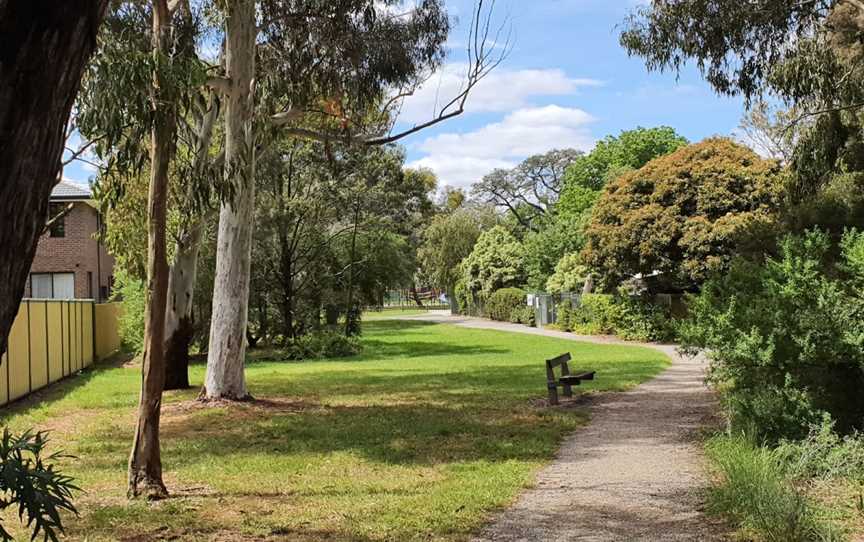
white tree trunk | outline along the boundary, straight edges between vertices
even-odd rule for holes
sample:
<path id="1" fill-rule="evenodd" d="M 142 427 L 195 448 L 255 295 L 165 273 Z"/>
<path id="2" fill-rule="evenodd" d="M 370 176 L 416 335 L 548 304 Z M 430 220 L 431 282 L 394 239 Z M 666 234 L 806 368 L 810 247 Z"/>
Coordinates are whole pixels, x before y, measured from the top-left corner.
<path id="1" fill-rule="evenodd" d="M 225 180 L 232 183 L 235 189 L 233 201 L 222 204 L 220 211 L 212 314 L 205 385 L 202 395 L 204 399 L 220 399 L 239 400 L 247 398 L 244 374 L 245 334 L 247 324 L 253 220 L 255 160 L 252 118 L 254 105 L 253 82 L 255 67 L 255 46 L 256 34 L 254 0 L 230 0 L 228 4 L 226 32 L 226 70 L 230 88 L 226 109 L 225 152 Z"/>
<path id="2" fill-rule="evenodd" d="M 204 227 L 203 221 L 197 221 L 182 235 L 175 248 L 175 259 L 169 270 L 168 292 L 167 299 L 165 329 L 166 355 L 166 376 L 165 389 L 184 389 L 188 387 L 188 350 L 193 331 L 193 304 L 197 273 L 197 263 Z"/>

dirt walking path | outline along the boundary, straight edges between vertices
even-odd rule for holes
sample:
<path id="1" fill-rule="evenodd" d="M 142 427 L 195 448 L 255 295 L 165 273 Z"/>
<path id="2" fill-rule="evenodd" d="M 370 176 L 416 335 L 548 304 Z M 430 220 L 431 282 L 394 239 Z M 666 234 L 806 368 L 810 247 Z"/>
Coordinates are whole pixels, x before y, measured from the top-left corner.
<path id="1" fill-rule="evenodd" d="M 703 385 L 704 362 L 679 356 L 673 346 L 645 345 L 665 352 L 673 363 L 664 373 L 628 392 L 599 394 L 591 403 L 592 418 L 589 424 L 566 439 L 553 463 L 539 472 L 534 486 L 522 493 L 514 504 L 496 515 L 475 541 L 706 541 L 725 540 L 721 526 L 707 518 L 702 511 L 706 481 L 701 448 L 695 440 L 700 429 L 711 422 L 716 406 L 713 396 Z M 582 336 L 506 323 L 451 316 L 446 313 L 430 313 L 426 315 L 405 318 L 445 323 L 474 328 L 494 329 L 601 343 L 621 343 L 614 338 Z"/>

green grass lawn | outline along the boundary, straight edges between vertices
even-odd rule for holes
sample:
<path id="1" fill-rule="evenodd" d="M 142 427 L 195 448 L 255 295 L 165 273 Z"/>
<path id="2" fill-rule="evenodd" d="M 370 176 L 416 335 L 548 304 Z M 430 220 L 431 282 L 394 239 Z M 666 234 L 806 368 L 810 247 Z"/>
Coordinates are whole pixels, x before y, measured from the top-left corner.
<path id="1" fill-rule="evenodd" d="M 401 317 L 402 316 L 412 316 L 426 314 L 430 312 L 430 309 L 416 308 L 404 308 L 397 307 L 393 308 L 386 308 L 379 311 L 370 310 L 363 312 L 362 317 L 363 321 L 384 319 Z M 431 309 L 432 310 L 447 310 L 442 308 Z"/>
<path id="2" fill-rule="evenodd" d="M 229 406 L 203 406 L 194 401 L 198 389 L 166 393 L 162 424 L 164 477 L 173 497 L 157 503 L 125 501 L 125 468 L 133 431 L 140 375 L 139 367 L 98 368 L 56 386 L 35 400 L 7 408 L 2 421 L 17 430 L 34 427 L 53 431 L 52 445 L 78 457 L 60 465 L 85 490 L 76 500 L 82 515 L 66 523 L 72 540 L 428 540 L 464 540 L 479 527 L 489 512 L 510 502 L 540 468 L 552 458 L 563 436 L 587 420 L 583 408 L 543 408 L 536 400 L 545 397 L 544 359 L 571 350 L 575 368 L 597 369 L 599 378 L 583 388 L 592 391 L 626 389 L 660 372 L 668 362 L 659 352 L 639 347 L 587 344 L 551 338 L 406 321 L 379 321 L 366 324 L 363 355 L 344 360 L 305 362 L 251 361 L 247 367 L 248 388 L 257 401 Z M 192 367 L 192 381 L 197 385 L 203 380 L 204 366 Z"/>

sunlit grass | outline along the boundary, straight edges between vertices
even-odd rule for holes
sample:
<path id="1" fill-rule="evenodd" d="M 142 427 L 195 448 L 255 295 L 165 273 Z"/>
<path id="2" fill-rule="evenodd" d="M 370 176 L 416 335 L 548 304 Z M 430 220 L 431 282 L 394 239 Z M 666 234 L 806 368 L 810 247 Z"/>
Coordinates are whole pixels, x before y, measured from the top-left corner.
<path id="1" fill-rule="evenodd" d="M 626 389 L 657 374 L 668 362 L 661 353 L 638 347 L 587 344 L 545 337 L 404 321 L 376 321 L 365 325 L 364 354 L 350 359 L 296 363 L 255 361 L 247 366 L 248 387 L 258 401 L 231 406 L 205 407 L 194 401 L 198 389 L 166 393 L 162 424 L 164 477 L 174 497 L 159 503 L 128 503 L 125 498 L 125 468 L 132 435 L 140 376 L 140 368 L 99 368 L 51 389 L 40 401 L 8 408 L 4 421 L 15 429 L 33 427 L 53 430 L 53 445 L 78 457 L 61 465 L 86 492 L 76 500 L 82 517 L 67 520 L 72 540 L 242 540 L 246 539 L 339 540 L 463 540 L 476 530 L 490 510 L 507 504 L 553 456 L 562 437 L 586 421 L 584 409 L 537 406 L 546 393 L 543 359 L 571 350 L 575 368 L 597 369 L 598 379 L 585 385 L 583 391 Z M 197 387 L 203 379 L 204 366 L 194 365 L 190 377 Z"/>

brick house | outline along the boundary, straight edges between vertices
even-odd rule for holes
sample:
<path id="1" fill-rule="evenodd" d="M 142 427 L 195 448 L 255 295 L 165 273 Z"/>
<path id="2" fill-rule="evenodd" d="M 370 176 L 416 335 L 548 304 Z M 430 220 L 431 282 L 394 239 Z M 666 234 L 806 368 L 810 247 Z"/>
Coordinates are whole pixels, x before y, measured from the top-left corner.
<path id="1" fill-rule="evenodd" d="M 113 281 L 114 259 L 94 236 L 103 225 L 89 188 L 63 179 L 52 191 L 49 217 L 55 217 L 65 211 L 64 215 L 53 223 L 40 239 L 27 283 L 25 297 L 64 299 L 74 298 L 104 301 L 109 297 Z"/>

